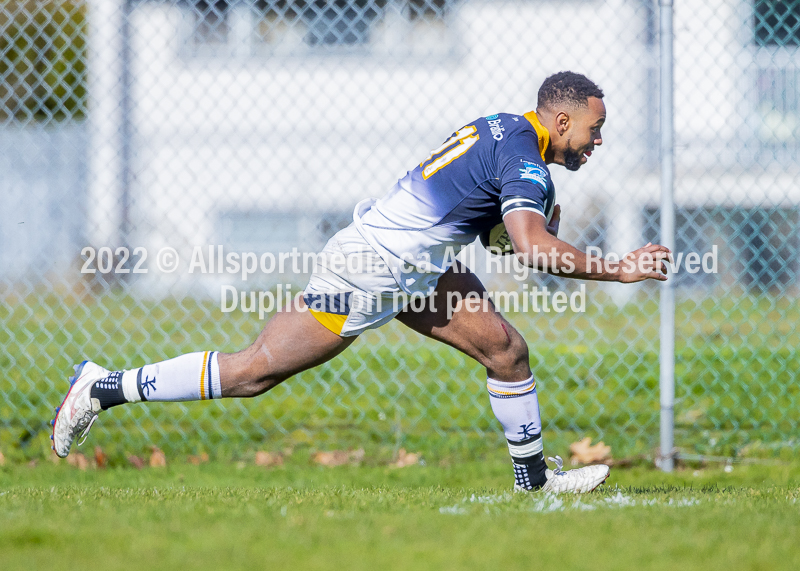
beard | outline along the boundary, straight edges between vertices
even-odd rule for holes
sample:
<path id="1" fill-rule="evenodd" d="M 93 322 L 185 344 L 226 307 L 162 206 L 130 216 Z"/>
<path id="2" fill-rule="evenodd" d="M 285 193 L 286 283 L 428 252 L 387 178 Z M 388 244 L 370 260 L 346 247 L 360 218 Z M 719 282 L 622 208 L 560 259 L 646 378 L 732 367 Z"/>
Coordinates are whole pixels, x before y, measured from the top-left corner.
<path id="1" fill-rule="evenodd" d="M 582 153 L 579 153 L 571 148 L 570 144 L 572 140 L 567 140 L 567 149 L 564 153 L 564 165 L 567 170 L 572 171 L 577 171 L 581 167 L 581 163 Z"/>

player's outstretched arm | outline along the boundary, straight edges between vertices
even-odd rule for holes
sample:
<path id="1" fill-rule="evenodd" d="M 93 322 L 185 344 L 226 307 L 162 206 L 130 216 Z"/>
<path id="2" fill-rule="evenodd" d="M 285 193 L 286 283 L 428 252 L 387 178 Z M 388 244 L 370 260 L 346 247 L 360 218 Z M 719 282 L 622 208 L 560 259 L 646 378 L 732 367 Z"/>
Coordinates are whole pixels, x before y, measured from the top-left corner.
<path id="1" fill-rule="evenodd" d="M 610 261 L 603 258 L 590 256 L 567 243 L 557 238 L 560 214 L 560 208 L 557 204 L 549 226 L 544 217 L 534 212 L 521 210 L 508 213 L 503 220 L 513 245 L 515 254 L 521 263 L 555 275 L 579 279 L 633 283 L 649 279 L 665 281 L 667 270 L 664 262 L 671 259 L 671 251 L 664 246 L 649 243 L 645 246 L 627 254 L 618 262 Z"/>

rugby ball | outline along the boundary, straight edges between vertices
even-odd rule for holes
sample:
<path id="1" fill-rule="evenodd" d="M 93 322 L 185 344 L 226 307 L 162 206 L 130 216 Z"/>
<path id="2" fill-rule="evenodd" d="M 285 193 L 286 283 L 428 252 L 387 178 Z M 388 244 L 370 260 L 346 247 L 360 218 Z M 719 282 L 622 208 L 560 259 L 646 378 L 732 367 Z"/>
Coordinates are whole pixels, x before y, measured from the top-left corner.
<path id="1" fill-rule="evenodd" d="M 486 232 L 480 235 L 481 242 L 485 248 L 489 249 L 493 253 L 501 255 L 505 255 L 513 253 L 513 246 L 504 223 L 501 222 Z"/>
<path id="2" fill-rule="evenodd" d="M 488 249 L 493 253 L 501 255 L 513 254 L 513 246 L 509 235 L 503 222 L 501 222 L 488 231 L 481 234 L 480 239 L 484 247 Z M 546 219 L 548 226 L 552 219 L 555 203 L 553 202 L 548 209 Z"/>

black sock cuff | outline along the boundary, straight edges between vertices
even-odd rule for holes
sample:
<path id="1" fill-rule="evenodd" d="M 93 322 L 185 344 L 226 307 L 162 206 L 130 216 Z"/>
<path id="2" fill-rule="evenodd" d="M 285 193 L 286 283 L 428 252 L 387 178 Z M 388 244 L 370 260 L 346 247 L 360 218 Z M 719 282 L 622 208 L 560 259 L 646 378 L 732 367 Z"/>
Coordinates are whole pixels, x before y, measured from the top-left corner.
<path id="1" fill-rule="evenodd" d="M 541 464 L 544 465 L 545 463 L 544 456 L 544 452 L 540 452 L 531 456 L 523 458 L 518 458 L 512 457 L 513 464 L 529 466 Z"/>
<path id="2" fill-rule="evenodd" d="M 508 441 L 509 449 L 512 459 L 516 484 L 521 487 L 529 490 L 538 488 L 546 484 L 546 476 L 545 472 L 547 468 L 544 458 L 541 432 L 522 441 Z"/>
<path id="3" fill-rule="evenodd" d="M 518 464 L 516 461 L 512 463 L 515 477 L 515 483 L 522 488 L 529 490 L 542 487 L 547 481 L 545 470 L 547 470 L 543 458 L 540 463 L 522 464 Z"/>
<path id="4" fill-rule="evenodd" d="M 122 387 L 122 372 L 115 371 L 111 373 L 105 378 L 95 382 L 90 389 L 90 398 L 98 400 L 102 410 L 128 402 L 124 395 Z"/>

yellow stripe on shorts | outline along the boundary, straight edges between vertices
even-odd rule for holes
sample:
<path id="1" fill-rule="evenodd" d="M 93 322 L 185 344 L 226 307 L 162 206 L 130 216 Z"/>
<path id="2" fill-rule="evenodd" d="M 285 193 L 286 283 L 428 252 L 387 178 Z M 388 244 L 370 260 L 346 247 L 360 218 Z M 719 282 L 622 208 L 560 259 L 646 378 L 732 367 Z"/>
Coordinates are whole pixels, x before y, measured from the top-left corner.
<path id="1" fill-rule="evenodd" d="M 309 311 L 313 317 L 325 327 L 337 335 L 341 335 L 342 330 L 347 319 L 348 315 L 343 315 L 316 311 L 309 308 Z"/>

